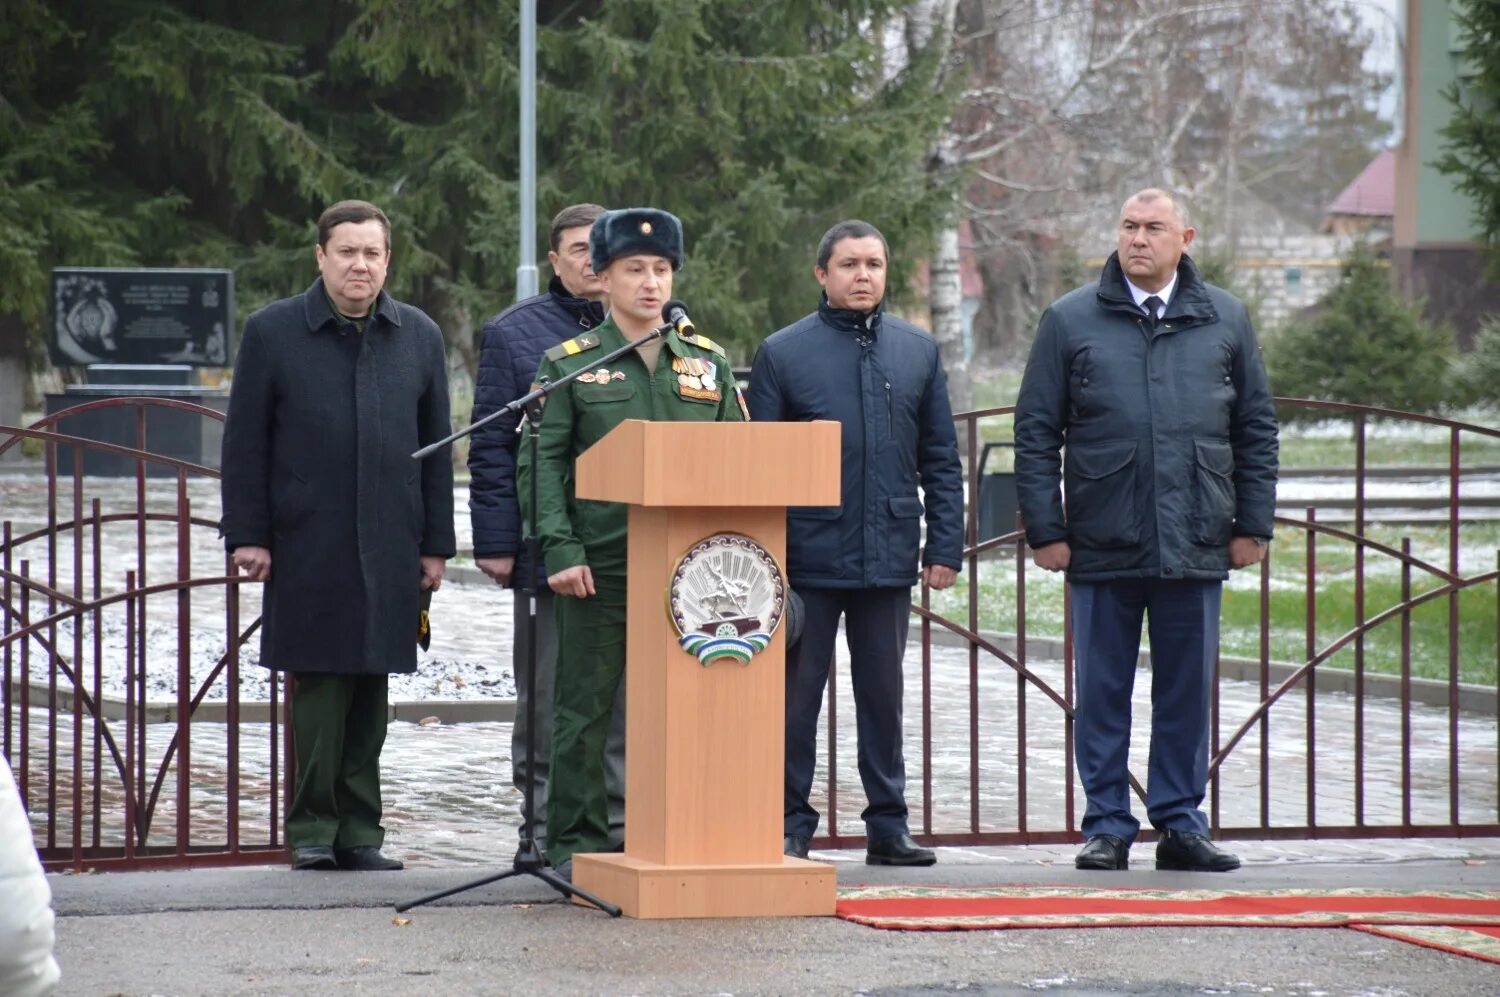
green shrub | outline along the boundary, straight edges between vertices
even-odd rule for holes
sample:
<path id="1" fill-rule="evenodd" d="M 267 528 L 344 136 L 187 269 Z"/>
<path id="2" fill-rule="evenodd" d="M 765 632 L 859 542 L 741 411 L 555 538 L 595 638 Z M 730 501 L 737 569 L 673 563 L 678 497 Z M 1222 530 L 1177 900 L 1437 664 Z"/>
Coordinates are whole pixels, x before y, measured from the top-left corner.
<path id="1" fill-rule="evenodd" d="M 1464 404 L 1500 409 L 1500 314 L 1488 317 L 1476 335 L 1472 351 L 1455 359 L 1453 366 L 1453 378 L 1456 400 Z"/>
<path id="2" fill-rule="evenodd" d="M 1450 364 L 1455 353 L 1452 337 L 1444 327 L 1429 325 L 1417 303 L 1404 301 L 1391 286 L 1388 270 L 1366 250 L 1358 249 L 1343 262 L 1339 281 L 1321 300 L 1309 316 L 1286 326 L 1266 347 L 1272 391 L 1281 396 L 1363 404 L 1416 412 L 1430 412 L 1455 401 Z M 1303 411 L 1301 416 L 1316 418 L 1316 413 Z M 1282 415 L 1294 418 L 1292 409 Z"/>

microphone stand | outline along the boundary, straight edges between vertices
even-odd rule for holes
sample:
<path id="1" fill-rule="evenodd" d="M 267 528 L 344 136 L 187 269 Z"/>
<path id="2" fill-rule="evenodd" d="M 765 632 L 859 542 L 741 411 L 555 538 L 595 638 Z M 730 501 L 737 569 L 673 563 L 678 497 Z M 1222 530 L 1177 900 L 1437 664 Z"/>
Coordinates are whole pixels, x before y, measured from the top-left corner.
<path id="1" fill-rule="evenodd" d="M 413 452 L 413 459 L 421 459 L 509 412 L 524 412 L 528 453 L 530 458 L 528 534 L 525 540 L 527 575 L 522 591 L 527 595 L 527 620 L 528 650 L 525 679 L 527 694 L 526 769 L 523 822 L 518 850 L 511 869 L 395 905 L 397 913 L 485 885 L 520 875 L 534 876 L 568 898 L 577 898 L 617 918 L 623 913 L 619 907 L 574 886 L 547 866 L 544 854 L 535 841 L 534 828 L 536 700 L 534 695 L 537 651 L 537 595 L 535 577 L 536 566 L 542 563 L 538 530 L 538 494 L 537 449 L 544 398 L 593 367 L 607 365 L 640 346 L 663 336 L 672 326 L 664 324 L 598 360 L 552 382 L 541 382 L 534 390 L 446 438 Z"/>

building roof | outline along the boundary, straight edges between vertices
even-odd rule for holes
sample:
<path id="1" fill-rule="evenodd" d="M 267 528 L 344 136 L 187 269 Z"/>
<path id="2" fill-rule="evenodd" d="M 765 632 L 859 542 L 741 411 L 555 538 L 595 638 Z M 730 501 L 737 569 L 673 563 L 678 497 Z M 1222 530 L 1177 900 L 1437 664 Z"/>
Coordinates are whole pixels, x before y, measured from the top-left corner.
<path id="1" fill-rule="evenodd" d="M 1394 216 L 1395 198 L 1395 153 L 1388 149 L 1378 154 L 1327 208 L 1327 215 L 1371 216 L 1388 218 Z"/>

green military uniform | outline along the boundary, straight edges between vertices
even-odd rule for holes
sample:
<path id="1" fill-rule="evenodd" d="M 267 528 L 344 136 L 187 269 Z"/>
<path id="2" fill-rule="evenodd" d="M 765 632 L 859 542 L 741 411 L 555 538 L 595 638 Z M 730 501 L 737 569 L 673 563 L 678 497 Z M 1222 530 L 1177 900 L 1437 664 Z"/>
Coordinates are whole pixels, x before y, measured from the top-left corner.
<path id="1" fill-rule="evenodd" d="M 558 595 L 555 618 L 559 637 L 548 811 L 548 854 L 557 866 L 578 852 L 606 851 L 609 843 L 603 748 L 615 692 L 623 675 L 625 659 L 625 578 L 628 509 L 624 504 L 579 499 L 574 496 L 574 460 L 624 419 L 667 421 L 744 421 L 746 417 L 724 350 L 705 337 L 668 332 L 653 372 L 634 350 L 605 368 L 597 360 L 629 342 L 610 319 L 593 331 L 551 349 L 539 367 L 538 378 L 554 382 L 580 368 L 587 372 L 548 398 L 538 437 L 536 468 L 531 468 L 528 448 L 521 448 L 517 485 L 524 512 L 529 512 L 530 473 L 537 473 L 539 538 L 548 575 L 582 564 L 590 567 L 597 595 L 584 599 Z M 682 473 L 692 474 L 690 461 Z"/>

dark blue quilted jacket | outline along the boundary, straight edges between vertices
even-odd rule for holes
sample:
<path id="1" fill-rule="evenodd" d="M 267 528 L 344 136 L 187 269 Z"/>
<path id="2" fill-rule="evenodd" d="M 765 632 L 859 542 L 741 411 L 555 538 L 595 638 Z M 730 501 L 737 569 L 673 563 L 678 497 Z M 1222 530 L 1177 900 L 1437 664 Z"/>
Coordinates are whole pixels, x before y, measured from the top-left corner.
<path id="1" fill-rule="evenodd" d="M 601 323 L 604 316 L 602 304 L 571 295 L 555 276 L 545 293 L 520 301 L 485 323 L 475 388 L 474 419 L 479 420 L 529 391 L 544 351 Z M 473 433 L 468 463 L 471 475 L 470 507 L 475 557 L 520 556 L 522 534 L 515 479 L 519 417 L 509 412 Z M 518 561 L 514 579 L 520 579 L 525 566 Z M 544 571 L 536 571 L 537 584 L 545 585 Z"/>
<path id="2" fill-rule="evenodd" d="M 909 587 L 918 581 L 919 563 L 961 567 L 963 550 L 963 478 L 944 373 L 935 342 L 926 332 L 878 310 L 870 316 L 830 307 L 825 296 L 818 311 L 765 339 L 755 357 L 747 399 L 752 419 L 762 421 L 836 420 L 842 424 L 842 504 L 828 507 L 794 507 L 788 510 L 787 557 L 789 579 L 794 586 L 812 588 Z M 927 531 L 923 547 L 921 524 L 925 513 Z"/>

